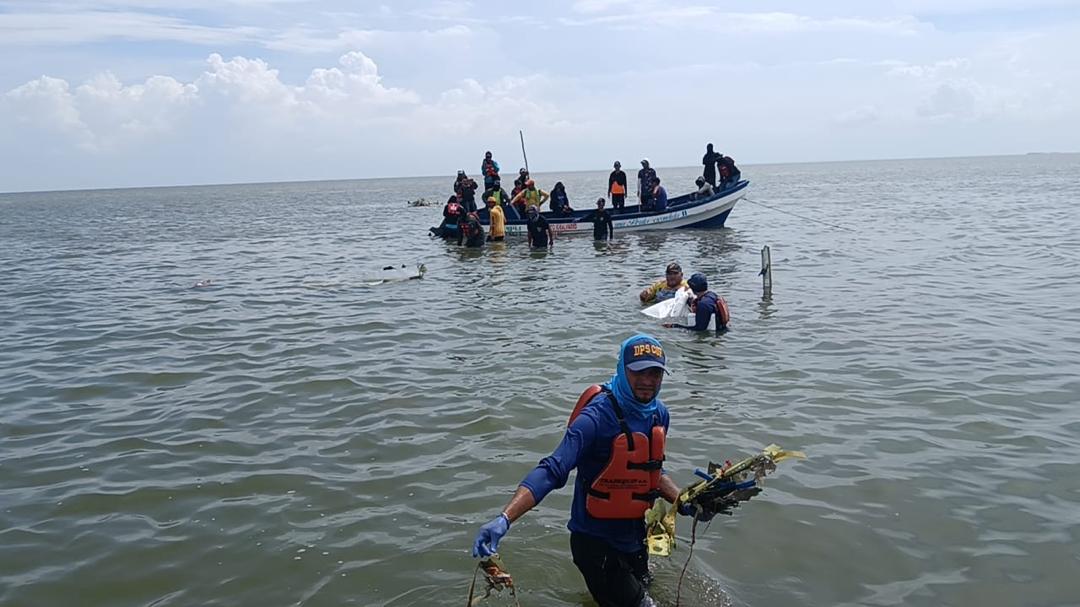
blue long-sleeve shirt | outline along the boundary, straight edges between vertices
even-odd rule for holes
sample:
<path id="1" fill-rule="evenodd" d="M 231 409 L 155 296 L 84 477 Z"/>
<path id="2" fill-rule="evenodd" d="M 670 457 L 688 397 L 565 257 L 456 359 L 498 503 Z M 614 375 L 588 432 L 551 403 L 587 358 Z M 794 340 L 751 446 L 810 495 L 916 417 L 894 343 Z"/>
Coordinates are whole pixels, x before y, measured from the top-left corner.
<path id="1" fill-rule="evenodd" d="M 711 291 L 707 291 L 696 302 L 695 325 L 687 325 L 675 324 L 674 327 L 698 331 L 704 331 L 708 329 L 710 321 L 717 313 L 719 303 L 717 295 Z M 720 326 L 718 321 L 717 331 L 725 327 Z"/>
<path id="2" fill-rule="evenodd" d="M 617 418 L 606 393 L 601 393 L 590 401 L 567 430 L 560 444 L 552 454 L 542 459 L 520 484 L 532 493 L 537 504 L 551 491 L 565 485 L 572 470 L 577 469 L 571 515 L 567 527 L 572 531 L 601 538 L 619 551 L 631 553 L 642 549 L 646 530 L 643 519 L 599 519 L 591 517 L 586 510 L 587 491 L 610 459 L 613 441 L 621 432 Z M 631 432 L 638 432 L 650 436 L 653 425 L 663 426 L 666 435 L 669 425 L 669 413 L 664 404 L 658 400 L 657 412 L 646 418 L 635 417 L 627 408 L 635 405 L 621 405 Z"/>

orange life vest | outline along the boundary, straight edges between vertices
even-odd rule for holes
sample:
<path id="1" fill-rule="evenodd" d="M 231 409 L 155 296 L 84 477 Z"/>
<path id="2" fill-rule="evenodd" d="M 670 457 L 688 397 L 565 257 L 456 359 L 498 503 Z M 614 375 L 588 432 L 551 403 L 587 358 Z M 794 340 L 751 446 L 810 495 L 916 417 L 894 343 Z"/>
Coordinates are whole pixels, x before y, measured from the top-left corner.
<path id="1" fill-rule="evenodd" d="M 626 193 L 626 188 L 621 184 L 617 182 L 613 182 L 611 185 L 610 192 L 613 195 L 622 195 Z"/>
<path id="2" fill-rule="evenodd" d="M 659 425 L 653 426 L 649 437 L 640 432 L 630 432 L 622 410 L 611 393 L 598 385 L 591 385 L 581 394 L 568 421 L 568 428 L 584 408 L 594 397 L 602 392 L 606 393 L 616 415 L 621 431 L 612 441 L 612 451 L 608 462 L 589 487 L 586 502 L 586 510 L 590 516 L 600 519 L 640 519 L 660 494 L 659 489 L 661 470 L 664 459 L 665 435 L 663 427 Z"/>
<path id="3" fill-rule="evenodd" d="M 717 329 L 719 329 L 727 326 L 730 320 L 730 312 L 726 300 L 717 294 L 716 318 L 717 320 Z"/>
<path id="4" fill-rule="evenodd" d="M 718 294 L 714 293 L 716 297 L 716 308 L 715 312 L 716 324 L 716 329 L 718 330 L 726 327 L 730 321 L 730 313 L 728 305 L 725 299 Z M 697 300 L 701 298 L 695 298 L 690 307 L 692 311 L 696 311 Z"/>

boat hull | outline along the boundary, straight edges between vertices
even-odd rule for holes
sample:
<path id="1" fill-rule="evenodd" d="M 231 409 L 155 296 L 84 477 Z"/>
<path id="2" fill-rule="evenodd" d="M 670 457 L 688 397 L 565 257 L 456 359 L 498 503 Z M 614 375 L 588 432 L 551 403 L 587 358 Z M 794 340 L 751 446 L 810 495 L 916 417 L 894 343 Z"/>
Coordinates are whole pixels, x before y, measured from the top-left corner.
<path id="1" fill-rule="evenodd" d="M 715 229 L 723 227 L 736 202 L 745 196 L 749 185 L 749 181 L 741 181 L 735 185 L 722 191 L 707 199 L 691 200 L 689 194 L 670 199 L 667 211 L 641 213 L 637 205 L 627 206 L 619 214 L 613 214 L 613 225 L 616 232 L 670 229 Z M 592 210 L 576 210 L 569 216 L 556 216 L 549 212 L 543 213 L 553 231 L 559 234 L 591 233 L 594 225 L 589 221 L 580 221 Z M 523 236 L 527 234 L 526 220 L 507 218 L 505 232 L 507 236 Z M 487 209 L 483 209 L 479 214 L 482 225 L 488 225 Z"/>

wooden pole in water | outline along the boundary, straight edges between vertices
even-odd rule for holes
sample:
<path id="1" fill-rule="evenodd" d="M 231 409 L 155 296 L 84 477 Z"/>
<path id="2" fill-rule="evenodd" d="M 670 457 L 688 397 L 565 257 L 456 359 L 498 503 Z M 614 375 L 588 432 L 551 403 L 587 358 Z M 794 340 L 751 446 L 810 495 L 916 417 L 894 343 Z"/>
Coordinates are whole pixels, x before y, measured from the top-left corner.
<path id="1" fill-rule="evenodd" d="M 519 136 L 521 143 L 526 172 L 529 172 L 529 168 L 528 163 L 523 136 L 523 131 L 519 129 Z"/>
<path id="2" fill-rule="evenodd" d="M 759 274 L 763 280 L 763 298 L 771 298 L 772 283 L 771 268 L 771 252 L 769 246 L 764 246 L 761 251 L 761 270 Z"/>

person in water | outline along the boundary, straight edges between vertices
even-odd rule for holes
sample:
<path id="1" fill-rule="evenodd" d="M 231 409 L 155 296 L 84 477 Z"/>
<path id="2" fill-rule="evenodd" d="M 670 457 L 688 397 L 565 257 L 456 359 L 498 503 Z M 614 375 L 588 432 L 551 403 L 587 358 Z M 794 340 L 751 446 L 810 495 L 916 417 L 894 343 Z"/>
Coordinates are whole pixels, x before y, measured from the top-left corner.
<path id="1" fill-rule="evenodd" d="M 639 296 L 642 303 L 651 304 L 669 299 L 674 296 L 679 289 L 688 288 L 688 283 L 684 280 L 681 266 L 677 262 L 673 262 L 667 265 L 664 279 L 653 284 L 642 291 Z"/>
<path id="2" fill-rule="evenodd" d="M 578 220 L 574 221 L 591 221 L 593 224 L 593 234 L 594 240 L 607 240 L 614 237 L 612 215 L 604 208 L 606 202 L 604 198 L 599 198 L 596 203 L 596 209 Z"/>
<path id="3" fill-rule="evenodd" d="M 650 165 L 649 160 L 646 158 L 641 161 L 642 168 L 638 172 L 638 196 L 641 210 L 646 210 L 651 207 L 652 185 L 652 181 L 656 176 L 655 170 Z"/>
<path id="4" fill-rule="evenodd" d="M 686 329 L 694 331 L 707 331 L 711 320 L 715 317 L 716 321 L 716 328 L 717 332 L 726 331 L 730 320 L 728 308 L 725 300 L 717 294 L 709 290 L 707 280 L 703 273 L 695 273 L 690 278 L 687 284 L 695 296 L 689 303 L 691 310 L 694 314 L 695 321 L 694 325 L 685 325 L 674 323 L 664 323 L 664 327 Z"/>
<path id="5" fill-rule="evenodd" d="M 501 541 L 516 520 L 540 503 L 552 490 L 564 487 L 572 470 L 577 469 L 569 521 L 571 553 L 591 595 L 601 607 L 652 607 L 657 604 L 648 596 L 647 587 L 650 582 L 643 515 L 658 496 L 674 504 L 681 490 L 662 467 L 670 416 L 659 396 L 667 366 L 663 345 L 650 335 L 637 334 L 622 342 L 614 374 L 606 384 L 587 388 L 571 416 L 560 445 L 525 476 L 500 514 L 481 527 L 473 543 L 472 555 L 483 558 L 497 552 Z M 632 469 L 627 463 L 631 452 L 643 449 L 648 459 Z M 695 516 L 694 506 L 680 505 L 679 514 Z M 628 486 L 639 491 L 614 491 Z"/>
<path id="6" fill-rule="evenodd" d="M 489 233 L 487 237 L 487 241 L 503 241 L 505 234 L 505 216 L 502 208 L 497 202 L 495 197 L 490 197 L 486 199 L 486 204 L 489 211 L 490 223 Z"/>
<path id="7" fill-rule="evenodd" d="M 537 188 L 533 180 L 530 179 L 525 182 L 525 189 L 520 192 L 512 199 L 512 203 L 516 206 L 523 204 L 526 210 L 536 208 L 539 212 L 539 207 L 549 200 L 550 194 L 547 192 Z"/>
<path id="8" fill-rule="evenodd" d="M 550 207 L 553 213 L 557 216 L 563 216 L 570 215 L 573 211 L 570 205 L 569 197 L 566 193 L 564 184 L 561 181 L 556 183 L 550 194 Z"/>
<path id="9" fill-rule="evenodd" d="M 532 248 L 553 248 L 554 234 L 548 222 L 539 212 L 538 207 L 534 206 L 529 206 L 527 213 L 527 227 L 528 245 Z"/>
<path id="10" fill-rule="evenodd" d="M 482 225 L 479 220 L 478 214 L 474 211 L 467 214 L 465 219 L 458 234 L 457 241 L 458 246 L 464 243 L 465 246 L 474 248 L 483 246 L 485 241 L 485 236 Z"/>
<path id="11" fill-rule="evenodd" d="M 660 185 L 660 177 L 653 177 L 652 182 L 652 192 L 650 210 L 656 212 L 662 212 L 666 210 L 668 205 L 668 196 L 665 188 Z"/>
<path id="12" fill-rule="evenodd" d="M 711 186 L 715 187 L 717 182 L 716 165 L 721 155 L 714 151 L 714 147 L 712 143 L 708 143 L 705 154 L 702 161 L 704 168 L 703 179 Z"/>
<path id="13" fill-rule="evenodd" d="M 484 180 L 485 190 L 489 190 L 493 187 L 493 183 L 499 179 L 499 166 L 497 162 L 493 160 L 492 152 L 487 151 L 481 166 L 481 174 Z"/>
<path id="14" fill-rule="evenodd" d="M 447 239 L 456 238 L 458 235 L 460 223 L 463 221 L 465 213 L 463 207 L 458 203 L 456 195 L 451 195 L 444 206 L 443 213 L 443 219 L 439 226 L 430 230 L 433 235 Z"/>
<path id="15" fill-rule="evenodd" d="M 621 162 L 615 161 L 613 167 L 614 170 L 609 174 L 608 195 L 611 200 L 613 212 L 617 213 L 624 208 L 627 189 L 627 178 L 625 173 L 621 168 Z"/>

